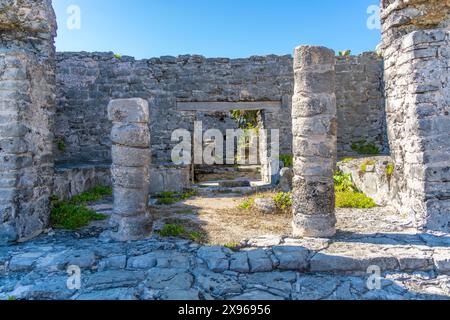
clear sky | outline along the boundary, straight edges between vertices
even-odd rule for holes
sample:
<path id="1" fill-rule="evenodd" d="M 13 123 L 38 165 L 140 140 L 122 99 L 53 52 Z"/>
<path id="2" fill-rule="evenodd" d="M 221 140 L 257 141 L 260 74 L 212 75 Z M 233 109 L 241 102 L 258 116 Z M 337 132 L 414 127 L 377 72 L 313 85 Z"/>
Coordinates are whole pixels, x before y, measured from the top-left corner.
<path id="1" fill-rule="evenodd" d="M 58 51 L 112 51 L 118 54 L 144 58 L 166 55 L 199 54 L 209 57 L 247 57 L 253 55 L 276 54 L 291 54 L 296 46 L 306 44 L 327 46 L 336 50 L 352 49 L 352 53 L 374 50 L 380 39 L 380 30 L 370 30 L 367 26 L 367 21 L 370 15 L 366 12 L 370 5 L 378 5 L 380 0 L 53 0 L 59 27 L 56 45 Z M 67 12 L 71 5 L 76 5 L 80 10 L 79 19 L 76 11 Z M 82 24 L 77 28 L 78 20 Z"/>

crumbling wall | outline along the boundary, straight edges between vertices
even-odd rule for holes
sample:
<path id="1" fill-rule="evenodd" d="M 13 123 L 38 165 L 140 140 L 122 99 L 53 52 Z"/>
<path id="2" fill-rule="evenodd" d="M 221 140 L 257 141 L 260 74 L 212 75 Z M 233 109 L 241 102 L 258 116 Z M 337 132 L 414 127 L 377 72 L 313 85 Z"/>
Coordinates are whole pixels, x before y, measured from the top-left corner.
<path id="1" fill-rule="evenodd" d="M 0 4 L 0 101 L 1 108 L 0 123 L 0 243 L 29 238 L 38 234 L 48 226 L 50 199 L 53 177 L 53 119 L 55 104 L 55 57 L 54 38 L 56 34 L 56 21 L 50 0 L 3 0 Z"/>
<path id="2" fill-rule="evenodd" d="M 65 150 L 58 152 L 58 160 L 63 162 L 110 161 L 110 142 L 109 137 L 110 125 L 106 118 L 106 106 L 111 99 L 120 98 L 139 97 L 149 101 L 151 113 L 152 155 L 154 163 L 170 162 L 172 148 L 177 143 L 171 141 L 172 131 L 181 128 L 191 130 L 197 113 L 177 110 L 177 102 L 199 101 L 204 102 L 275 101 L 291 94 L 293 85 L 291 57 L 287 56 L 282 57 L 272 56 L 233 60 L 222 58 L 209 59 L 199 56 L 164 57 L 145 60 L 136 60 L 129 57 L 115 58 L 112 53 L 96 53 L 92 54 L 80 53 L 60 53 L 58 57 L 58 104 L 56 137 L 64 142 Z M 274 119 L 272 125 L 275 129 L 280 127 L 278 119 Z M 285 148 L 290 152 L 290 139 L 285 140 Z M 290 124 L 285 130 L 290 132 Z"/>
<path id="3" fill-rule="evenodd" d="M 58 144 L 65 147 L 57 151 L 57 159 L 61 162 L 111 162 L 109 133 L 111 128 L 106 116 L 106 106 L 111 99 L 117 98 L 140 97 L 149 100 L 151 110 L 152 154 L 154 163 L 168 162 L 174 143 L 170 141 L 173 130 L 180 128 L 192 130 L 195 113 L 177 110 L 177 101 L 196 102 L 281 101 L 281 109 L 277 112 L 265 112 L 264 121 L 267 128 L 280 129 L 280 154 L 292 154 L 292 127 L 291 110 L 294 79 L 293 72 L 293 60 L 291 56 L 252 57 L 247 59 L 205 58 L 201 56 L 162 57 L 139 61 L 129 57 L 116 58 L 112 53 L 58 53 L 57 58 L 57 82 L 58 96 L 56 135 Z M 352 142 L 364 140 L 376 144 L 382 150 L 388 150 L 385 135 L 385 113 L 382 86 L 382 59 L 372 52 L 358 56 L 338 58 L 336 67 L 338 108 L 339 156 L 352 154 L 351 146 Z"/>
<path id="4" fill-rule="evenodd" d="M 383 32 L 383 47 L 385 62 L 385 75 L 389 139 L 396 168 L 394 177 L 398 186 L 397 203 L 399 210 L 410 214 L 418 228 L 449 231 L 450 225 L 450 89 L 449 75 L 450 43 L 449 18 L 450 1 L 427 1 L 384 1 L 382 14 Z"/>

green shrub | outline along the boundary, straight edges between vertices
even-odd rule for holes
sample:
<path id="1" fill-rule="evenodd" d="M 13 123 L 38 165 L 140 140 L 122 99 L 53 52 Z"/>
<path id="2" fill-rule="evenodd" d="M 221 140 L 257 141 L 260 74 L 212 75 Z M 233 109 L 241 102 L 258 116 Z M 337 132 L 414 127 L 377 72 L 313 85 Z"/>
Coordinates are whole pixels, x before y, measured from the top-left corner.
<path id="1" fill-rule="evenodd" d="M 343 50 L 338 52 L 339 56 L 350 56 L 351 54 L 351 50 Z"/>
<path id="2" fill-rule="evenodd" d="M 18 299 L 14 296 L 8 296 L 7 299 L 9 301 L 14 301 Z"/>
<path id="3" fill-rule="evenodd" d="M 380 154 L 380 152 L 379 148 L 374 145 L 375 144 L 368 143 L 365 141 L 361 141 L 353 143 L 351 147 L 353 151 L 357 152 L 358 154 L 367 155 L 376 155 Z"/>
<path id="4" fill-rule="evenodd" d="M 255 199 L 253 198 L 249 198 L 245 200 L 237 207 L 241 209 L 247 210 L 251 209 L 253 207 Z"/>
<path id="5" fill-rule="evenodd" d="M 114 54 L 114 56 L 116 59 L 120 59 L 123 57 L 119 54 Z"/>
<path id="6" fill-rule="evenodd" d="M 92 221 L 96 221 L 105 220 L 108 216 L 101 214 L 99 214 L 83 205 L 82 206 L 67 202 L 58 202 L 53 204 L 53 207 L 51 213 L 51 224 L 54 228 L 71 230 L 75 230 L 88 225 Z"/>
<path id="7" fill-rule="evenodd" d="M 273 199 L 278 209 L 285 210 L 291 208 L 293 203 L 292 200 L 292 193 L 290 193 L 280 192 L 273 197 Z"/>
<path id="8" fill-rule="evenodd" d="M 356 192 L 357 190 L 353 182 L 352 181 L 352 175 L 350 174 L 345 174 L 340 171 L 337 171 L 334 176 L 335 191 L 338 192 Z"/>
<path id="9" fill-rule="evenodd" d="M 279 161 L 282 161 L 285 167 L 292 167 L 293 165 L 293 155 L 280 155 L 279 159 L 281 160 Z"/>
<path id="10" fill-rule="evenodd" d="M 336 208 L 353 208 L 366 209 L 376 207 L 374 200 L 362 193 L 354 192 L 336 192 Z"/>
<path id="11" fill-rule="evenodd" d="M 87 191 L 79 195 L 74 196 L 70 201 L 70 203 L 75 204 L 86 204 L 86 203 L 98 201 L 106 197 L 112 196 L 112 187 L 102 186 L 99 185 L 94 187 Z"/>
<path id="12" fill-rule="evenodd" d="M 179 237 L 186 234 L 186 230 L 185 230 L 184 226 L 177 224 L 166 224 L 161 230 L 156 233 L 163 237 Z"/>

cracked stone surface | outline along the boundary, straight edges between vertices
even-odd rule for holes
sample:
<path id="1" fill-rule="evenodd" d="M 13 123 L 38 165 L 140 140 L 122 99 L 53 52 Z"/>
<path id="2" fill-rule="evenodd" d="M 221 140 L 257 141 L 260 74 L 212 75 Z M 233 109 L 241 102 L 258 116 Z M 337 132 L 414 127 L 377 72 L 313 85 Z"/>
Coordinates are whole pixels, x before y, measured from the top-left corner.
<path id="1" fill-rule="evenodd" d="M 280 237 L 272 247 L 274 236 L 248 240 L 239 252 L 220 247 L 206 247 L 186 240 L 154 237 L 145 240 L 125 243 L 114 242 L 95 235 L 95 231 L 88 228 L 83 233 L 57 231 L 27 243 L 0 247 L 0 300 L 12 297 L 19 299 L 124 300 L 209 300 L 213 299 L 228 300 L 305 300 L 328 299 L 332 300 L 363 299 L 450 299 L 450 249 L 450 236 L 425 234 L 413 235 L 390 234 L 350 236 L 330 239 L 294 239 Z M 81 267 L 81 288 L 77 290 L 67 288 L 68 275 L 67 266 L 77 264 Z M 372 290 L 367 286 L 371 279 L 367 269 L 371 265 L 381 266 L 380 286 Z"/>

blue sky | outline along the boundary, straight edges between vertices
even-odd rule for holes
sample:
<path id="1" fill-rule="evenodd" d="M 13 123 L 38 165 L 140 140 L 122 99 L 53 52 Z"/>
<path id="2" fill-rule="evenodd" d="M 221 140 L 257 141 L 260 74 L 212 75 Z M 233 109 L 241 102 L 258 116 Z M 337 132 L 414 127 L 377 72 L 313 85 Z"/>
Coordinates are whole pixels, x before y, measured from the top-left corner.
<path id="1" fill-rule="evenodd" d="M 109 51 L 138 58 L 147 58 L 164 55 L 201 54 L 210 57 L 247 57 L 253 55 L 276 54 L 291 54 L 296 46 L 306 44 L 327 46 L 336 50 L 351 49 L 353 53 L 374 50 L 380 39 L 380 30 L 369 30 L 367 23 L 369 16 L 366 9 L 371 5 L 378 5 L 379 0 L 53 0 L 59 27 L 56 45 L 58 51 Z M 75 16 L 66 12 L 71 4 L 80 7 L 81 28 L 70 30 L 67 26 L 68 18 Z"/>

